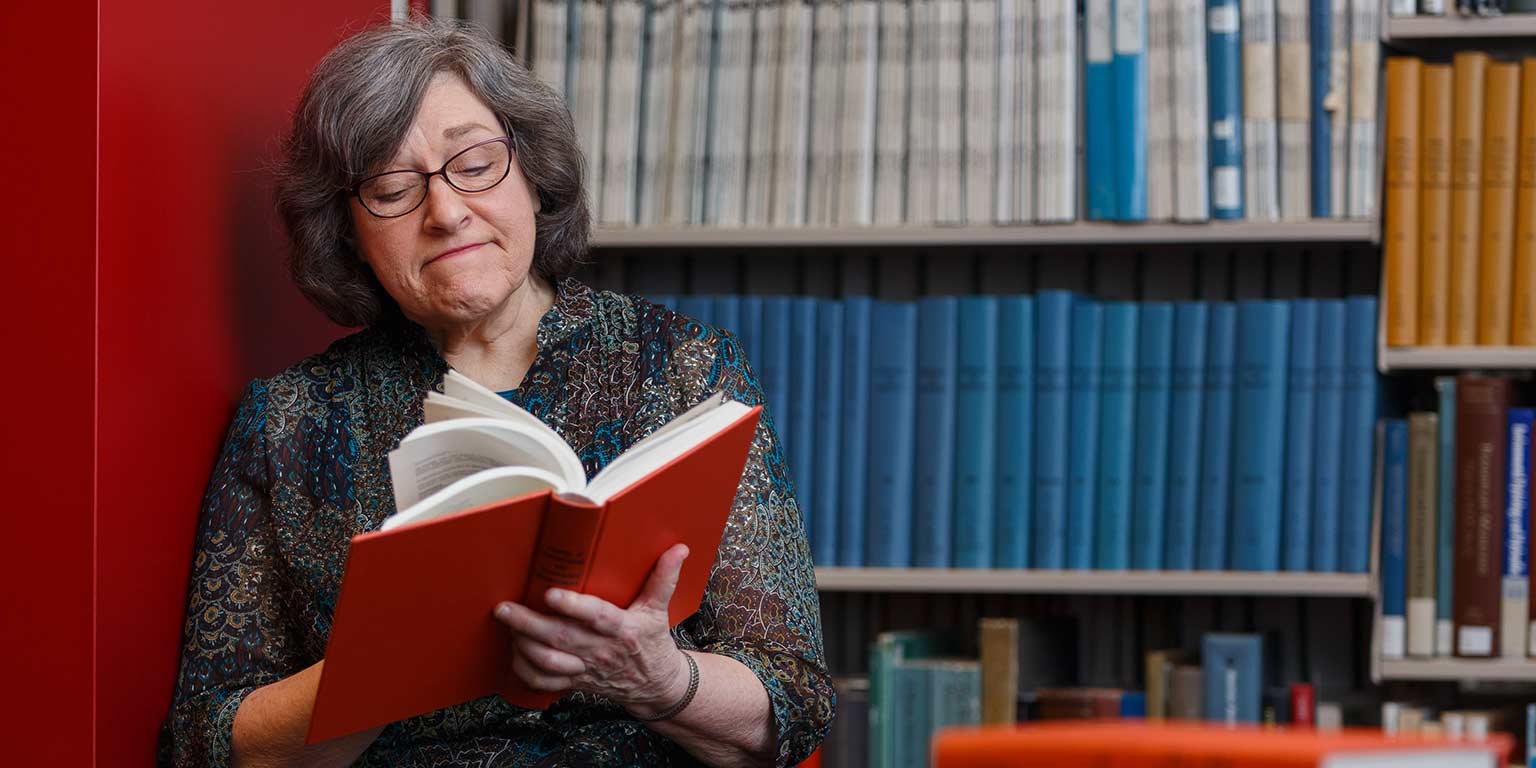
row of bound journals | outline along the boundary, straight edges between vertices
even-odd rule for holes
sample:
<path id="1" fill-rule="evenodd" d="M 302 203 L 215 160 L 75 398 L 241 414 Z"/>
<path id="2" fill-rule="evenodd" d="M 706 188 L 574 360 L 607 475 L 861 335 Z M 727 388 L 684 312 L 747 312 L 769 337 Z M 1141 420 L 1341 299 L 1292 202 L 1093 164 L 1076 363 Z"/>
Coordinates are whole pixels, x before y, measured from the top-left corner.
<path id="1" fill-rule="evenodd" d="M 1386 178 L 1384 223 L 1386 340 L 1389 346 L 1536 346 L 1536 161 L 1536 58 L 1517 62 L 1494 61 L 1485 53 L 1461 52 L 1448 64 L 1394 56 L 1387 61 Z"/>
<path id="2" fill-rule="evenodd" d="M 1376 302 L 1372 297 L 1221 302 L 1104 301 L 1059 290 L 1029 296 L 926 297 L 914 302 L 798 297 L 653 297 L 692 318 L 734 332 L 761 379 L 769 419 L 780 435 L 817 564 L 837 566 L 1365 572 L 1368 567 L 1378 378 L 1374 366 Z"/>
<path id="3" fill-rule="evenodd" d="M 1381 425 L 1381 504 L 1382 658 L 1445 656 L 1525 658 L 1536 655 L 1536 632 L 1530 629 L 1532 591 L 1529 587 L 1529 481 L 1532 457 L 1533 410 L 1510 405 L 1520 401 L 1505 378 L 1470 376 L 1437 379 L 1439 410 L 1410 413 L 1407 419 L 1385 419 Z"/>

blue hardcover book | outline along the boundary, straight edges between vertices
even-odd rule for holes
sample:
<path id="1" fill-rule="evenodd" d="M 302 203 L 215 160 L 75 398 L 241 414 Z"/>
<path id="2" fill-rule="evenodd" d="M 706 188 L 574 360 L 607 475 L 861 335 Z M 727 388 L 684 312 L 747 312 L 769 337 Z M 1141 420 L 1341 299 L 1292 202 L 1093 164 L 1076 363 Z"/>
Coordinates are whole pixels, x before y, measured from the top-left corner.
<path id="1" fill-rule="evenodd" d="M 817 375 L 817 300 L 812 297 L 794 297 L 786 299 L 790 313 L 790 364 L 787 370 L 789 389 L 787 422 L 793 427 L 787 439 L 789 467 L 794 481 L 794 493 L 803 515 L 813 522 L 820 512 L 811 502 L 816 498 L 815 479 L 815 456 L 816 430 L 813 424 Z M 815 527 L 807 527 L 807 533 L 813 531 Z"/>
<path id="2" fill-rule="evenodd" d="M 652 303 L 666 308 L 675 310 L 677 302 L 677 296 L 670 294 L 646 294 L 645 298 Z"/>
<path id="3" fill-rule="evenodd" d="M 1282 568 L 1287 571 L 1308 571 L 1311 567 L 1311 541 L 1314 452 L 1314 436 L 1318 339 L 1318 301 L 1300 298 L 1291 302 L 1290 354 L 1287 391 L 1285 442 L 1285 479 L 1281 535 Z"/>
<path id="4" fill-rule="evenodd" d="M 814 433 L 814 469 L 811 492 L 812 526 L 810 531 L 813 561 L 821 565 L 837 565 L 839 544 L 839 504 L 841 496 L 842 452 L 846 447 L 841 440 L 843 392 L 843 305 L 836 300 L 821 300 L 816 303 L 815 334 L 815 353 L 814 429 L 803 427 L 801 431 Z"/>
<path id="5" fill-rule="evenodd" d="M 1228 539 L 1232 508 L 1231 502 L 1232 434 L 1237 334 L 1237 312 L 1234 303 L 1220 302 L 1210 306 L 1202 420 L 1201 483 L 1196 561 L 1199 570 L 1227 570 L 1230 566 Z"/>
<path id="6" fill-rule="evenodd" d="M 877 567 L 910 567 L 912 558 L 913 488 L 917 370 L 917 309 L 915 303 L 875 302 L 871 316 L 870 414 L 868 437 L 868 478 L 865 565 Z"/>
<path id="7" fill-rule="evenodd" d="M 791 298 L 779 296 L 763 298 L 759 350 L 760 380 L 782 450 L 788 460 L 793 461 L 790 455 L 795 428 L 790 407 L 792 397 L 790 373 L 792 362 Z"/>
<path id="8" fill-rule="evenodd" d="M 1148 78 L 1146 61 L 1147 41 L 1147 0 L 1113 0 L 1115 20 L 1113 31 L 1113 105 L 1112 144 L 1115 161 L 1116 218 L 1121 221 L 1145 221 L 1147 206 L 1147 152 Z"/>
<path id="9" fill-rule="evenodd" d="M 843 344 L 841 453 L 840 457 L 841 481 L 839 486 L 838 563 L 846 567 L 865 566 L 865 532 L 868 466 L 870 448 L 867 441 L 870 425 L 871 320 L 874 303 L 870 297 L 849 297 L 842 300 Z"/>
<path id="10" fill-rule="evenodd" d="M 1317 218 L 1333 218 L 1335 203 L 1332 199 L 1332 113 L 1329 107 L 1329 97 L 1333 90 L 1332 77 L 1333 24 L 1332 7 L 1333 0 L 1310 0 L 1309 17 L 1310 22 L 1311 94 L 1310 124 L 1311 128 L 1311 173 L 1312 217 Z"/>
<path id="11" fill-rule="evenodd" d="M 1070 419 L 1068 469 L 1068 515 L 1066 549 L 1066 567 L 1079 570 L 1093 569 L 1095 543 L 1094 522 L 1096 507 L 1099 426 L 1098 414 L 1101 380 L 1103 320 L 1103 309 L 1098 301 L 1080 297 L 1073 308 L 1069 376 Z"/>
<path id="12" fill-rule="evenodd" d="M 1261 709 L 1263 683 L 1263 641 L 1260 635 L 1211 633 L 1204 636 L 1202 654 L 1203 704 L 1206 721 L 1228 724 L 1258 723 Z"/>
<path id="13" fill-rule="evenodd" d="M 1169 442 L 1168 433 L 1170 411 L 1174 308 L 1168 303 L 1144 302 L 1140 310 L 1137 367 L 1136 425 L 1135 432 L 1136 449 L 1134 479 L 1131 549 L 1131 568 L 1141 570 L 1160 570 L 1163 566 Z"/>
<path id="14" fill-rule="evenodd" d="M 1129 569 L 1132 496 L 1134 477 L 1137 354 L 1138 346 L 1138 305 L 1133 302 L 1112 302 L 1104 304 L 1100 404 L 1099 413 L 1100 429 L 1095 526 L 1095 568 L 1107 570 Z"/>
<path id="15" fill-rule="evenodd" d="M 1369 565 L 1374 474 L 1374 427 L 1377 416 L 1378 378 L 1375 366 L 1377 299 L 1368 297 L 1349 297 L 1346 312 L 1345 363 L 1341 490 L 1339 517 L 1340 572 L 1366 573 Z"/>
<path id="16" fill-rule="evenodd" d="M 999 299 L 991 297 L 966 297 L 959 301 L 959 326 L 955 468 L 954 527 L 952 533 L 954 567 L 989 568 L 993 562 L 992 534 L 995 529 L 997 434 Z"/>
<path id="17" fill-rule="evenodd" d="M 996 516 L 993 561 L 994 568 L 1028 568 L 1031 561 L 1030 535 L 1032 531 L 1033 481 L 1035 319 L 1034 298 L 1026 296 L 1010 296 L 999 299 L 998 348 L 998 403 Z"/>
<path id="18" fill-rule="evenodd" d="M 1533 410 L 1529 408 L 1508 408 L 1508 436 L 1503 553 L 1501 623 L 1502 656 L 1525 660 L 1528 653 L 1527 635 L 1529 627 L 1528 581 L 1529 483 L 1531 464 L 1531 441 L 1533 425 Z"/>
<path id="19" fill-rule="evenodd" d="M 1169 435 L 1168 481 L 1164 570 L 1195 570 L 1196 535 L 1200 493 L 1201 434 L 1209 309 L 1205 302 L 1180 302 L 1175 307 L 1175 331 L 1171 387 L 1172 395 Z"/>
<path id="20" fill-rule="evenodd" d="M 1380 650 L 1382 658 L 1404 658 L 1406 650 L 1406 571 L 1408 511 L 1408 425 L 1405 419 L 1387 419 L 1382 422 L 1384 447 L 1382 485 L 1381 560 L 1381 582 L 1382 646 Z"/>
<path id="21" fill-rule="evenodd" d="M 913 518 L 913 565 L 917 567 L 949 567 L 951 551 L 950 533 L 953 527 L 953 486 L 957 363 L 955 346 L 958 334 L 958 301 L 952 297 L 924 297 L 918 304 L 916 455 Z"/>
<path id="22" fill-rule="evenodd" d="M 1315 572 L 1336 572 L 1339 568 L 1338 528 L 1339 524 L 1341 439 L 1343 416 L 1343 385 L 1345 350 L 1346 308 L 1344 300 L 1323 300 L 1318 302 L 1318 330 L 1314 434 L 1312 459 L 1313 465 L 1311 570 Z"/>
<path id="23" fill-rule="evenodd" d="M 1032 567 L 1039 569 L 1062 569 L 1065 565 L 1068 456 L 1069 399 L 1068 386 L 1072 308 L 1075 299 L 1069 292 L 1045 291 L 1037 296 L 1035 380 L 1035 488 Z"/>
<path id="24" fill-rule="evenodd" d="M 1233 569 L 1247 571 L 1274 571 L 1279 570 L 1284 461 L 1289 318 L 1289 305 L 1283 301 L 1239 301 L 1234 433 L 1233 506 L 1231 557 Z"/>
<path id="25" fill-rule="evenodd" d="M 1207 48 L 1210 187 L 1213 219 L 1231 220 L 1244 218 L 1243 179 L 1242 50 L 1239 0 L 1207 0 Z"/>
<path id="26" fill-rule="evenodd" d="M 1536 704 L 1528 704 L 1525 710 L 1526 722 L 1525 727 L 1526 762 L 1527 768 L 1536 768 Z"/>
<path id="27" fill-rule="evenodd" d="M 1145 719 L 1147 714 L 1145 693 L 1138 691 L 1123 691 L 1121 698 L 1119 716 L 1123 719 Z"/>
<path id="28" fill-rule="evenodd" d="M 691 319 L 706 325 L 712 325 L 714 302 L 711 297 L 694 295 L 677 297 L 676 308 L 679 313 Z"/>
<path id="29" fill-rule="evenodd" d="M 739 344 L 741 343 L 741 313 L 739 296 L 717 296 L 713 298 L 712 316 L 715 327 L 736 336 Z"/>
<path id="30" fill-rule="evenodd" d="M 1100 221 L 1112 220 L 1117 217 L 1115 138 L 1115 96 L 1112 0 L 1087 0 L 1084 11 L 1084 40 L 1085 54 L 1083 94 L 1084 101 L 1085 173 L 1088 219 Z"/>
<path id="31" fill-rule="evenodd" d="M 1438 436 L 1436 594 L 1436 638 L 1435 647 L 1437 656 L 1454 656 L 1453 641 L 1454 559 L 1455 525 L 1455 488 L 1456 382 L 1454 375 L 1435 378 L 1435 385 L 1438 396 Z"/>
<path id="32" fill-rule="evenodd" d="M 738 335 L 743 349 L 749 361 L 758 372 L 761 382 L 763 373 L 761 367 L 763 363 L 762 327 L 765 298 L 758 296 L 742 296 L 737 303 L 739 316 L 738 320 L 739 328 Z"/>

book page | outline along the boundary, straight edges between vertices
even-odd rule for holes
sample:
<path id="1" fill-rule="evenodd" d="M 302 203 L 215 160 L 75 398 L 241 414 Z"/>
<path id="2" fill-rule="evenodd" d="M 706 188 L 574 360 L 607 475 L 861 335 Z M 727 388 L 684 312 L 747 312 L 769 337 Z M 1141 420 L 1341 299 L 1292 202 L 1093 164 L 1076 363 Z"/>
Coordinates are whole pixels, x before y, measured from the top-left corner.
<path id="1" fill-rule="evenodd" d="M 398 509 L 404 510 L 456 481 L 481 470 L 497 467 L 530 467 L 544 470 L 560 478 L 565 489 L 577 490 L 584 484 L 585 475 L 579 461 L 564 443 L 541 434 L 522 431 L 520 426 L 500 419 L 464 418 L 427 425 L 413 431 L 389 457 L 390 467 Z"/>
<path id="2" fill-rule="evenodd" d="M 442 517 L 481 506 L 545 490 L 559 489 L 563 483 L 559 477 L 546 471 L 528 467 L 499 467 L 477 472 L 454 482 L 408 508 L 386 519 L 379 530 L 389 530 Z"/>
<path id="3" fill-rule="evenodd" d="M 723 401 L 713 397 L 673 421 L 679 426 L 668 431 L 659 430 L 618 457 L 594 477 L 587 487 L 586 496 L 600 504 L 730 426 L 752 410 L 743 404 L 733 401 Z M 697 413 L 704 406 L 713 406 Z"/>

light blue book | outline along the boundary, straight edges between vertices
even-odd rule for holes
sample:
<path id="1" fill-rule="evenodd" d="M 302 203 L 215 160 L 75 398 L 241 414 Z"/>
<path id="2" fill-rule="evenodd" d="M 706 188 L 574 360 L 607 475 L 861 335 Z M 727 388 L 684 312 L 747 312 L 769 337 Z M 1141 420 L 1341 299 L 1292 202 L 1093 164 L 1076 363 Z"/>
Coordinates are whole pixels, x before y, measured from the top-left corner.
<path id="1" fill-rule="evenodd" d="M 1085 58 L 1083 79 L 1085 175 L 1088 219 L 1100 221 L 1114 220 L 1117 216 L 1115 134 L 1116 124 L 1112 0 L 1087 0 L 1084 10 L 1084 44 Z"/>
<path id="2" fill-rule="evenodd" d="M 1231 725 L 1245 723 L 1258 723 L 1262 704 L 1263 676 L 1263 641 L 1260 635 L 1211 633 L 1204 636 L 1202 646 L 1203 705 L 1207 721 Z"/>
<path id="3" fill-rule="evenodd" d="M 1334 217 L 1336 203 L 1332 198 L 1332 114 L 1328 100 L 1334 91 L 1332 79 L 1333 26 L 1336 21 L 1348 23 L 1344 18 L 1333 20 L 1332 5 L 1334 0 L 1310 0 L 1309 27 L 1311 70 L 1311 100 L 1310 123 L 1312 217 L 1322 219 Z"/>
<path id="4" fill-rule="evenodd" d="M 643 297 L 652 303 L 675 311 L 677 300 L 677 296 L 670 294 L 648 294 Z"/>
<path id="5" fill-rule="evenodd" d="M 759 296 L 742 296 L 737 303 L 739 316 L 739 330 L 738 335 L 743 349 L 754 369 L 758 371 L 760 382 L 762 378 L 762 362 L 763 349 L 762 330 L 764 298 Z"/>
<path id="6" fill-rule="evenodd" d="M 1068 384 L 1073 295 L 1062 291 L 1044 291 L 1036 296 L 1035 423 L 1035 487 L 1032 567 L 1039 569 L 1060 569 L 1065 566 L 1068 454 L 1069 401 Z"/>
<path id="7" fill-rule="evenodd" d="M 1245 215 L 1243 139 L 1241 13 L 1239 0 L 1207 0 L 1207 50 L 1210 187 L 1213 218 L 1221 220 L 1243 219 Z"/>
<path id="8" fill-rule="evenodd" d="M 931 667 L 920 660 L 896 662 L 891 677 L 894 708 L 892 720 L 894 731 L 894 753 L 888 766 L 927 766 L 931 738 L 933 701 Z"/>
<path id="9" fill-rule="evenodd" d="M 815 484 L 816 470 L 815 449 L 817 432 L 814 422 L 817 375 L 817 300 L 812 297 L 794 297 L 785 299 L 790 311 L 790 364 L 787 370 L 789 393 L 787 405 L 789 413 L 788 422 L 792 427 L 787 439 L 789 467 L 794 481 L 794 493 L 804 515 L 808 515 L 812 527 L 807 528 L 808 534 L 815 530 L 814 525 L 820 511 L 813 503 L 817 495 Z"/>
<path id="10" fill-rule="evenodd" d="M 959 325 L 955 467 L 955 495 L 952 564 L 964 568 L 991 568 L 993 561 L 993 532 L 995 528 L 997 435 L 999 300 L 993 297 L 976 296 L 959 299 Z"/>
<path id="11" fill-rule="evenodd" d="M 844 401 L 843 375 L 845 362 L 843 352 L 844 332 L 842 303 L 835 300 L 817 301 L 815 341 L 816 383 L 814 397 L 814 430 L 802 428 L 802 432 L 814 432 L 814 466 L 811 542 L 813 561 L 819 565 L 833 566 L 839 564 L 840 520 L 839 504 L 842 497 L 842 473 L 843 451 L 849 448 L 841 439 Z"/>
<path id="12" fill-rule="evenodd" d="M 1529 408 L 1508 408 L 1508 429 L 1507 466 L 1505 476 L 1502 598 L 1501 611 L 1503 656 L 1524 659 L 1528 652 L 1529 606 L 1528 597 L 1529 569 L 1528 565 L 1530 518 L 1529 498 L 1533 420 L 1533 410 Z"/>
<path id="13" fill-rule="evenodd" d="M 1140 311 L 1137 367 L 1136 448 L 1131 535 L 1131 568 L 1139 570 L 1160 570 L 1163 566 L 1169 442 L 1168 431 L 1170 413 L 1174 310 L 1170 303 L 1144 302 Z"/>
<path id="14" fill-rule="evenodd" d="M 918 318 L 916 452 L 913 516 L 913 566 L 940 568 L 949 566 L 951 553 L 950 533 L 953 527 L 953 488 L 957 362 L 958 304 L 956 298 L 931 296 L 922 298 L 917 305 Z"/>
<path id="15" fill-rule="evenodd" d="M 712 315 L 714 324 L 718 329 L 728 332 L 737 337 L 738 344 L 741 345 L 741 313 L 740 298 L 735 295 L 714 297 Z"/>
<path id="16" fill-rule="evenodd" d="M 1343 419 L 1343 385 L 1345 352 L 1346 306 L 1344 300 L 1321 300 L 1318 309 L 1318 345 L 1313 453 L 1312 534 L 1311 570 L 1315 572 L 1336 572 L 1339 568 L 1339 525 L 1341 436 Z"/>
<path id="17" fill-rule="evenodd" d="M 790 297 L 775 296 L 763 298 L 759 350 L 760 380 L 782 451 L 789 457 L 795 428 L 792 418 L 794 412 L 790 409 L 791 395 L 792 335 Z"/>
<path id="18" fill-rule="evenodd" d="M 1387 658 L 1403 658 L 1406 648 L 1406 571 L 1408 511 L 1408 425 L 1405 419 L 1387 419 L 1382 422 L 1384 446 L 1382 492 L 1381 571 L 1382 657 Z"/>
<path id="19" fill-rule="evenodd" d="M 997 506 L 993 560 L 994 568 L 1028 568 L 1031 561 L 1030 535 L 1032 530 L 1033 486 L 1035 315 L 1034 298 L 1027 296 L 1008 296 L 999 299 L 998 361 Z"/>
<path id="20" fill-rule="evenodd" d="M 1290 354 L 1287 393 L 1285 441 L 1285 476 L 1282 537 L 1282 568 L 1287 571 L 1307 572 L 1311 567 L 1311 540 L 1314 451 L 1314 436 L 1318 341 L 1318 301 L 1299 298 L 1291 302 Z"/>
<path id="21" fill-rule="evenodd" d="M 1340 571 L 1351 573 L 1364 573 L 1368 571 L 1371 538 L 1372 492 L 1374 485 L 1374 427 L 1377 415 L 1379 381 L 1375 366 L 1377 303 L 1376 297 L 1350 297 L 1347 302 L 1345 361 L 1340 518 Z"/>
<path id="22" fill-rule="evenodd" d="M 871 316 L 874 302 L 870 297 L 848 297 L 842 300 L 843 343 L 842 412 L 839 500 L 838 551 L 837 563 L 845 567 L 865 566 L 865 535 L 870 447 L 867 440 L 870 427 Z"/>
<path id="23" fill-rule="evenodd" d="M 706 325 L 712 325 L 714 302 L 711 297 L 694 295 L 679 296 L 675 302 L 676 311 L 690 319 Z"/>
<path id="24" fill-rule="evenodd" d="M 1180 302 L 1175 307 L 1175 328 L 1171 390 L 1165 554 L 1163 568 L 1169 570 L 1195 570 L 1196 534 L 1199 507 L 1202 427 L 1205 363 L 1207 348 L 1208 304 L 1201 302 Z"/>
<path id="25" fill-rule="evenodd" d="M 1133 302 L 1109 302 L 1104 305 L 1103 354 L 1101 369 L 1099 458 L 1098 462 L 1095 527 L 1095 568 L 1105 570 L 1123 570 L 1129 568 L 1132 495 L 1134 480 L 1136 389 L 1139 306 Z"/>
<path id="26" fill-rule="evenodd" d="M 1098 417 L 1103 349 L 1103 307 L 1096 300 L 1080 297 L 1073 306 L 1069 379 L 1070 420 L 1068 470 L 1068 510 L 1066 567 L 1078 570 L 1093 569 L 1095 543 L 1094 522 L 1096 507 L 1099 426 Z"/>
<path id="27" fill-rule="evenodd" d="M 1147 139 L 1148 91 L 1146 55 L 1147 47 L 1147 0 L 1113 0 L 1115 18 L 1113 66 L 1113 150 L 1115 161 L 1116 218 L 1121 221 L 1145 221 L 1147 209 Z"/>
<path id="28" fill-rule="evenodd" d="M 915 303 L 875 302 L 870 325 L 871 352 L 869 449 L 865 565 L 877 567 L 910 567 L 912 558 L 913 505 L 917 366 L 917 309 Z"/>
<path id="29" fill-rule="evenodd" d="M 1280 566 L 1280 535 L 1284 474 L 1284 431 L 1286 423 L 1286 403 L 1289 319 L 1289 305 L 1283 301 L 1252 300 L 1239 302 L 1234 447 L 1232 544 L 1231 553 L 1233 569 L 1245 571 L 1277 571 Z"/>
<path id="30" fill-rule="evenodd" d="M 1197 569 L 1202 570 L 1227 570 L 1230 566 L 1228 538 L 1231 526 L 1232 498 L 1230 477 L 1232 466 L 1232 428 L 1234 413 L 1235 368 L 1237 341 L 1237 307 L 1229 302 L 1217 302 L 1210 306 L 1203 406 L 1201 460 L 1201 486 L 1197 543 Z"/>
<path id="31" fill-rule="evenodd" d="M 1434 382 L 1438 397 L 1437 553 L 1436 558 L 1436 656 L 1454 656 L 1453 633 L 1455 510 L 1455 490 L 1456 380 L 1454 376 L 1440 376 Z"/>
<path id="32" fill-rule="evenodd" d="M 1536 704 L 1527 704 L 1526 709 L 1525 739 L 1526 749 L 1526 761 L 1527 768 L 1536 768 Z"/>

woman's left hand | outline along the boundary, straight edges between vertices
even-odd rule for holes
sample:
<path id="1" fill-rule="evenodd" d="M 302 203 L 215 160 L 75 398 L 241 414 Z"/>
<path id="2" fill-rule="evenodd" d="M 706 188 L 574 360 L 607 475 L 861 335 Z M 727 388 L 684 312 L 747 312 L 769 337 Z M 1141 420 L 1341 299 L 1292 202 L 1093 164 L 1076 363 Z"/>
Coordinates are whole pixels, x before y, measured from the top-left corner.
<path id="1" fill-rule="evenodd" d="M 509 627 L 513 636 L 513 670 L 528 687 L 542 691 L 582 690 L 605 696 L 641 718 L 657 715 L 682 698 L 688 684 L 688 664 L 670 634 L 667 608 L 689 550 L 679 543 L 660 556 L 638 598 L 625 610 L 596 597 L 560 589 L 549 589 L 545 598 L 554 615 L 545 615 L 513 602 L 498 604 L 494 616 Z"/>

